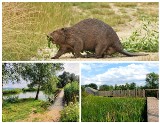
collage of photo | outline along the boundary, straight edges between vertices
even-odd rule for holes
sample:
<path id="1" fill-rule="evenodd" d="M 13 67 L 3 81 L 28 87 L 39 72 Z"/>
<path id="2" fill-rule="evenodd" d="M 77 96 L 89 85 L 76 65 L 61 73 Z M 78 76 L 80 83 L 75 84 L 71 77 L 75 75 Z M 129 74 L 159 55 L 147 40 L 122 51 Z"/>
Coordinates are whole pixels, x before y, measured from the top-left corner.
<path id="1" fill-rule="evenodd" d="M 139 2 L 132 1 L 126 2 L 73 2 L 55 2 L 51 1 L 41 2 L 29 2 L 23 1 L 8 2 L 2 0 L 1 4 L 2 10 L 2 38 L 1 83 L 2 88 L 1 95 L 1 122 L 159 122 L 159 31 L 159 1 Z"/>

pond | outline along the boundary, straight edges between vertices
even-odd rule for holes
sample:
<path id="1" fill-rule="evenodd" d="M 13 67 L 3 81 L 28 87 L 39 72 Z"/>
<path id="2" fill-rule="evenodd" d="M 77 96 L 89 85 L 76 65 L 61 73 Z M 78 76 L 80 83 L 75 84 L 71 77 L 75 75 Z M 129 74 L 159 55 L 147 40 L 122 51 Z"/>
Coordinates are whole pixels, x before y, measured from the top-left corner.
<path id="1" fill-rule="evenodd" d="M 14 96 L 14 97 L 18 96 L 19 99 L 26 98 L 35 98 L 36 96 L 36 91 L 32 92 L 22 92 L 18 94 L 11 94 L 3 96 L 4 99 L 8 98 L 6 97 Z M 39 93 L 38 99 L 41 100 L 46 101 L 47 99 L 47 95 L 45 94 L 41 91 Z"/>

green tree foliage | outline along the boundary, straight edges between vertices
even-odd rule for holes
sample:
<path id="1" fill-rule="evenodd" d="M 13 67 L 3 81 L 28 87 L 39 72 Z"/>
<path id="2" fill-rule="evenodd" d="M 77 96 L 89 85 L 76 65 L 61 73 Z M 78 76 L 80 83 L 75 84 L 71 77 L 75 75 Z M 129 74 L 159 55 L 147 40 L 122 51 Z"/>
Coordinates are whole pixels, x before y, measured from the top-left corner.
<path id="1" fill-rule="evenodd" d="M 59 81 L 57 85 L 59 88 L 62 88 L 67 84 L 74 81 L 79 81 L 79 77 L 73 73 L 69 74 L 71 73 L 65 71 L 61 74 L 63 75 L 59 75 Z"/>
<path id="2" fill-rule="evenodd" d="M 87 85 L 84 86 L 86 87 L 90 87 L 97 90 L 98 88 L 98 87 L 95 83 L 91 83 Z"/>
<path id="3" fill-rule="evenodd" d="M 149 88 L 154 89 L 158 89 L 159 85 L 159 75 L 153 72 L 146 75 L 146 87 Z"/>
<path id="4" fill-rule="evenodd" d="M 77 97 L 79 96 L 79 83 L 75 81 L 75 82 L 68 83 L 64 88 L 64 97 L 65 101 L 67 104 L 67 105 L 71 102 L 75 103 L 76 101 L 77 103 L 78 99 Z"/>
<path id="5" fill-rule="evenodd" d="M 52 84 L 57 82 L 57 78 L 55 77 L 56 71 L 60 70 L 64 67 L 61 66 L 64 64 L 60 64 L 44 63 L 32 63 L 28 64 L 24 64 L 22 65 L 23 69 L 21 72 L 21 75 L 23 79 L 30 82 L 31 83 L 27 85 L 30 87 L 36 87 L 37 89 L 37 91 L 35 99 L 37 100 L 38 98 L 39 93 L 40 89 L 40 88 L 44 88 L 46 93 L 50 93 L 49 94 L 54 92 L 55 90 L 55 84 Z"/>
<path id="6" fill-rule="evenodd" d="M 20 82 L 20 76 L 19 78 L 20 74 L 19 71 L 20 73 L 20 68 L 21 68 L 18 63 L 3 63 L 2 66 L 2 87 L 4 83 L 5 84 L 8 84 L 6 83 L 12 82 L 13 84 L 17 82 Z"/>
<path id="7" fill-rule="evenodd" d="M 113 86 L 112 85 L 108 86 L 110 85 L 101 85 L 99 88 L 100 91 L 106 91 L 113 90 Z"/>
<path id="8" fill-rule="evenodd" d="M 100 91 L 104 91 L 117 90 L 128 90 L 126 89 L 132 90 L 137 88 L 136 83 L 132 82 L 133 83 L 128 84 L 130 83 L 126 83 L 125 85 L 119 85 L 115 84 L 115 86 L 109 85 L 101 85 L 99 88 Z"/>

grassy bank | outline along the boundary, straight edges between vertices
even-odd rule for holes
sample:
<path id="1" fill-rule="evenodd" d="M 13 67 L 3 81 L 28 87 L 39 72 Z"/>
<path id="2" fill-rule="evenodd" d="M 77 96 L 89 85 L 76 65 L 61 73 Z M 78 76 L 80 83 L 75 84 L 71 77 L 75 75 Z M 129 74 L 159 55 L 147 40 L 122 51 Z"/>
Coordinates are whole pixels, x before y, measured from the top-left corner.
<path id="1" fill-rule="evenodd" d="M 22 89 L 20 89 L 16 88 L 18 89 L 6 90 L 2 90 L 3 95 L 13 94 L 17 94 L 23 92 Z"/>
<path id="2" fill-rule="evenodd" d="M 91 95 L 82 99 L 82 121 L 85 122 L 141 122 L 146 120 L 145 117 L 145 99 L 141 98 L 111 98 L 103 97 L 91 96 Z"/>
<path id="3" fill-rule="evenodd" d="M 13 103 L 9 102 L 7 102 L 3 101 L 2 110 L 2 121 L 5 122 L 14 122 L 18 120 L 23 120 L 23 119 L 28 117 L 30 115 L 28 114 L 41 112 L 45 111 L 45 102 L 40 100 L 28 99 L 18 99 L 17 101 Z"/>
<path id="4" fill-rule="evenodd" d="M 3 28 L 2 35 L 3 39 L 2 42 L 3 46 L 2 57 L 3 60 L 11 61 L 12 60 L 29 60 L 35 57 L 40 59 L 43 54 L 48 55 L 48 51 L 44 50 L 41 54 L 41 51 L 47 47 L 46 34 L 58 28 L 69 26 L 71 26 L 76 23 L 86 18 L 97 18 L 105 22 L 113 27 L 117 31 L 121 30 L 127 31 L 123 28 L 126 28 L 128 23 L 134 20 L 137 23 L 141 24 L 144 19 L 146 20 L 151 17 L 151 21 L 158 22 L 158 3 L 99 3 L 53 3 L 55 2 L 49 3 L 20 3 L 22 2 L 14 3 L 7 3 L 3 2 L 2 7 L 2 30 Z"/>

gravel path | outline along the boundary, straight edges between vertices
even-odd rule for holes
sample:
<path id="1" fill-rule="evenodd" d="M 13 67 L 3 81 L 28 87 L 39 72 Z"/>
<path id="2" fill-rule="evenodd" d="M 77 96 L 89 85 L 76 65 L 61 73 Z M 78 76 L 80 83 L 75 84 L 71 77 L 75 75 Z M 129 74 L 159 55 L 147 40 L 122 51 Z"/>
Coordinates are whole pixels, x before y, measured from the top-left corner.
<path id="1" fill-rule="evenodd" d="M 159 100 L 157 98 L 153 97 L 147 97 L 147 114 L 148 120 L 147 118 L 148 122 L 158 122 L 159 120 Z"/>

